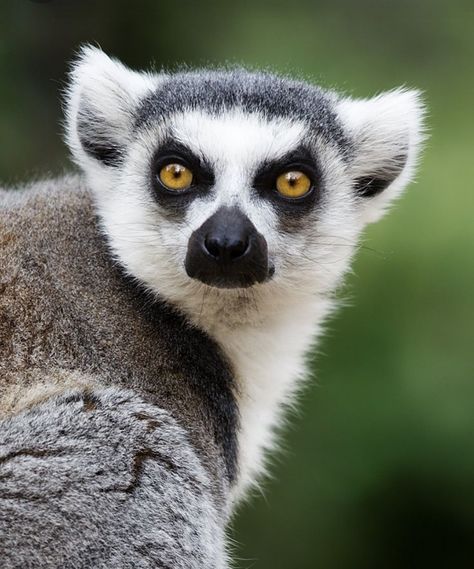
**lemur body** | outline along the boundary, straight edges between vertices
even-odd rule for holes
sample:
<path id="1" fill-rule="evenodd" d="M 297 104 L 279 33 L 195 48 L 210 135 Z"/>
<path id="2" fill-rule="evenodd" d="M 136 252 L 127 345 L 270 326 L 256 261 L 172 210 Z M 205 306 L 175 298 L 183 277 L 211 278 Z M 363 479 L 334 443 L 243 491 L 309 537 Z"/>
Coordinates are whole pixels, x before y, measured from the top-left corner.
<path id="1" fill-rule="evenodd" d="M 193 561 L 185 560 L 176 545 L 167 561 L 174 567 L 225 567 L 222 529 L 233 505 L 263 473 L 265 452 L 274 445 L 274 433 L 305 372 L 304 358 L 334 302 L 334 293 L 347 270 L 364 224 L 379 218 L 392 199 L 398 196 L 412 175 L 420 139 L 421 106 L 416 92 L 396 91 L 365 102 L 344 99 L 301 82 L 246 71 L 192 72 L 170 75 L 136 74 L 96 50 L 87 48 L 74 69 L 69 92 L 67 138 L 74 157 L 85 178 L 72 178 L 3 198 L 0 306 L 2 310 L 0 365 L 6 432 L 55 400 L 64 406 L 68 391 L 79 385 L 84 409 L 91 396 L 101 402 L 102 389 L 124 388 L 166 417 L 172 431 L 180 425 L 189 441 L 183 444 L 194 457 L 181 480 L 189 480 L 195 467 L 200 491 L 205 497 L 208 534 L 195 527 L 190 547 L 201 553 Z M 149 479 L 159 453 L 147 444 L 146 451 L 135 448 L 121 476 L 137 474 L 143 468 Z M 173 508 L 158 490 L 153 499 L 157 508 Z M 160 539 L 144 523 L 140 527 L 154 544 Z M 196 510 L 177 524 L 190 530 Z M 148 562 L 143 550 L 132 562 Z M 167 461 L 179 465 L 171 451 Z"/>
<path id="2" fill-rule="evenodd" d="M 224 529 L 230 510 L 229 489 L 236 477 L 236 436 L 237 416 L 231 368 L 218 346 L 207 335 L 192 327 L 172 307 L 154 299 L 124 275 L 110 259 L 104 237 L 98 229 L 90 194 L 78 176 L 43 183 L 9 195 L 0 202 L 1 225 L 0 230 L 0 390 L 2 397 L 0 432 L 0 556 L 2 569 L 37 567 L 225 567 Z"/>

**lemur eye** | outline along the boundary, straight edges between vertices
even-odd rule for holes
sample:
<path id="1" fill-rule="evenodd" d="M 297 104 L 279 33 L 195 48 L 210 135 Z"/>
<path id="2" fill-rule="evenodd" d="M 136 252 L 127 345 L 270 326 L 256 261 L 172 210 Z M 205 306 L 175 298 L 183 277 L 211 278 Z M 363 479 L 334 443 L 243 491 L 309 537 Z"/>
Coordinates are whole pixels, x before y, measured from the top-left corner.
<path id="1" fill-rule="evenodd" d="M 167 189 L 179 191 L 186 190 L 191 186 L 193 179 L 193 175 L 190 169 L 178 163 L 170 163 L 161 168 L 159 175 L 160 180 Z"/>
<path id="2" fill-rule="evenodd" d="M 284 196 L 290 198 L 297 198 L 302 197 L 310 191 L 312 184 L 311 180 L 304 172 L 294 170 L 296 171 L 289 171 L 282 174 L 276 179 L 276 187 L 279 193 Z"/>

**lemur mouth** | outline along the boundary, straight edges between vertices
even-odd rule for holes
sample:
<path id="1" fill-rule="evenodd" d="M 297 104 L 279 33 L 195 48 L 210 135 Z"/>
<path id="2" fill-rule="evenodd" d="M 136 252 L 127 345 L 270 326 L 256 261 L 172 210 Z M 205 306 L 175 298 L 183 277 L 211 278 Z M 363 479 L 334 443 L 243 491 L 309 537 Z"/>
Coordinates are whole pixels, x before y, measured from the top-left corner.
<path id="1" fill-rule="evenodd" d="M 208 285 L 219 288 L 247 288 L 257 283 L 262 283 L 272 278 L 275 271 L 274 267 L 269 265 L 267 242 L 244 213 L 237 207 L 221 207 L 198 229 L 194 231 L 189 240 L 187 253 L 185 261 L 185 268 L 188 276 Z"/>

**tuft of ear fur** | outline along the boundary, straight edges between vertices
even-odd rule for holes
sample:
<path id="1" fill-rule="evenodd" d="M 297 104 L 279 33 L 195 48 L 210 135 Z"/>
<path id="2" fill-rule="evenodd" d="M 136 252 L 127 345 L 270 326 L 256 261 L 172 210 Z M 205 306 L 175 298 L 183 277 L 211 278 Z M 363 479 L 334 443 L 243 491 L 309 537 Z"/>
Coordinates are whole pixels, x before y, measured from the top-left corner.
<path id="1" fill-rule="evenodd" d="M 141 73 L 132 71 L 116 60 L 111 58 L 99 49 L 91 46 L 85 46 L 80 51 L 79 56 L 73 65 L 70 75 L 70 83 L 66 93 L 66 141 L 77 164 L 82 167 L 91 164 L 112 167 L 120 164 L 125 148 L 131 137 L 133 126 L 133 113 L 140 100 L 156 86 L 157 78 L 147 73 Z"/>
<path id="2" fill-rule="evenodd" d="M 350 170 L 354 181 L 354 191 L 360 204 L 362 220 L 366 223 L 376 221 L 383 215 L 392 201 L 398 197 L 413 177 L 424 136 L 423 122 L 425 111 L 420 92 L 416 90 L 398 89 L 377 96 L 373 98 L 360 100 L 348 99 L 341 99 L 337 106 L 337 112 L 354 145 L 354 154 Z"/>

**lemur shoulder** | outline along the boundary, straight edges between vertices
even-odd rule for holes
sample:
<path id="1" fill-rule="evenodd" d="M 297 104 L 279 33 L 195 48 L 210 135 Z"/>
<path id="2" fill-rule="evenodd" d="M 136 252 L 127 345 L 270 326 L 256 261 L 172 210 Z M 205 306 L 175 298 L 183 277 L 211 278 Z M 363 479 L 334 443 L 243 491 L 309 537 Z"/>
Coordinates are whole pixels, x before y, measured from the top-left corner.
<path id="1" fill-rule="evenodd" d="M 133 72 L 96 48 L 84 48 L 72 71 L 66 106 L 66 139 L 80 174 L 0 193 L 0 425 L 0 473 L 8 478 L 1 498 L 9 509 L 0 508 L 0 550 L 8 569 L 22 566 L 59 567 L 65 552 L 80 547 L 84 556 L 73 567 L 223 567 L 228 566 L 223 528 L 234 506 L 261 477 L 279 425 L 305 374 L 305 358 L 335 302 L 335 293 L 349 267 L 365 224 L 378 220 L 412 178 L 422 138 L 423 108 L 418 91 L 399 89 L 365 100 L 348 98 L 301 81 L 242 69 L 186 71 L 172 74 Z M 79 531 L 63 530 L 54 546 L 47 536 L 74 511 Z M 39 509 L 22 509 L 13 499 L 23 493 L 26 500 L 41 500 Z M 29 541 L 25 527 L 34 527 L 35 537 Z"/>

